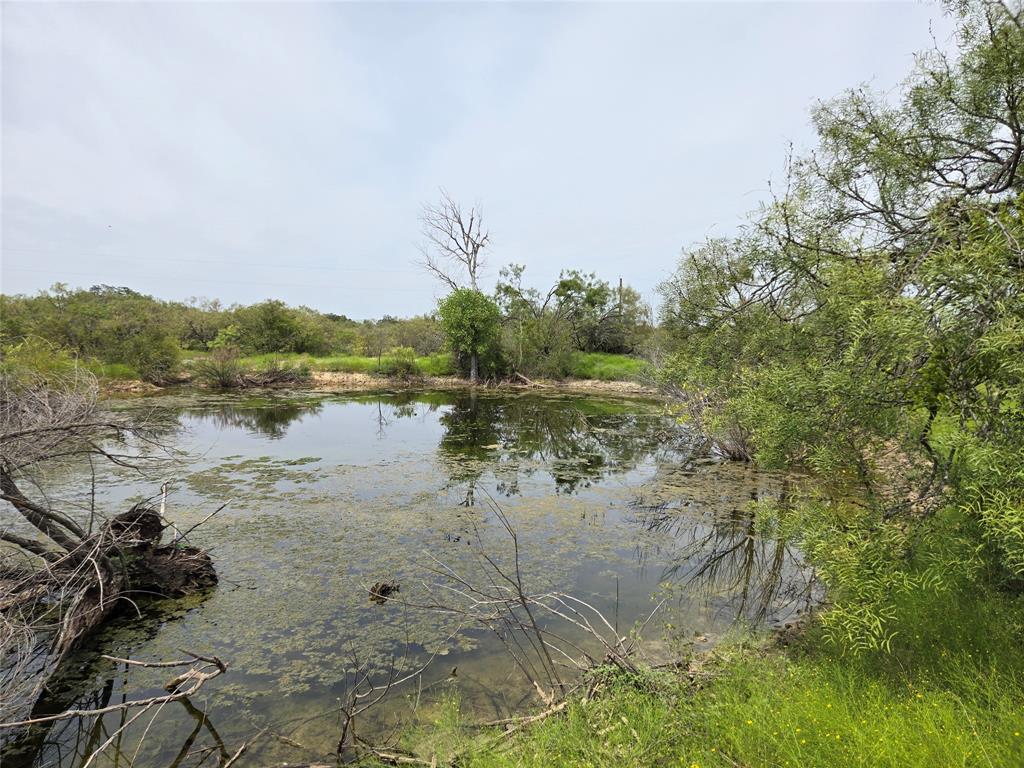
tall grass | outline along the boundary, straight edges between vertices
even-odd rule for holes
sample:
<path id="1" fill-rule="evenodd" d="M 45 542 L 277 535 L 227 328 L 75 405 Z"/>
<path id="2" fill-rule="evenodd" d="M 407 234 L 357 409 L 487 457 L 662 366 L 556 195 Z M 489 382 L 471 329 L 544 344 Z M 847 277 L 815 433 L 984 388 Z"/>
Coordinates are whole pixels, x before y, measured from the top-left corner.
<path id="1" fill-rule="evenodd" d="M 904 607 L 905 622 L 891 654 L 877 653 L 854 657 L 839 654 L 813 631 L 789 654 L 741 643 L 720 649 L 708 682 L 697 685 L 684 677 L 641 688 L 622 680 L 591 701 L 575 700 L 564 713 L 523 731 L 498 749 L 473 749 L 495 736 L 488 731 L 482 738 L 450 715 L 439 719 L 425 744 L 449 744 L 448 751 L 466 750 L 462 764 L 486 768 L 530 766 L 587 766 L 782 767 L 786 766 L 928 768 L 975 765 L 996 768 L 1019 768 L 1024 762 L 1024 607 L 1020 598 L 963 594 L 962 599 L 929 599 Z"/>
<path id="2" fill-rule="evenodd" d="M 286 353 L 282 354 L 267 354 L 246 356 L 239 359 L 240 363 L 247 368 L 255 368 L 267 365 L 275 361 L 296 365 L 304 365 L 312 371 L 376 374 L 385 375 L 399 363 L 399 357 L 403 363 L 405 358 L 400 355 L 383 354 L 380 358 L 350 355 L 313 356 L 304 354 Z M 415 357 L 416 368 L 422 375 L 433 376 L 452 375 L 455 371 L 450 355 L 442 354 Z"/>
<path id="3" fill-rule="evenodd" d="M 617 381 L 636 380 L 643 374 L 647 367 L 647 363 L 641 359 L 622 354 L 578 352 L 574 354 L 570 374 L 573 378 L 582 379 L 594 379 L 608 381 Z"/>
<path id="4" fill-rule="evenodd" d="M 136 369 L 129 365 L 120 363 L 103 363 L 93 360 L 85 361 L 85 367 L 95 376 L 99 379 L 114 380 L 136 380 L 141 378 L 140 374 Z"/>

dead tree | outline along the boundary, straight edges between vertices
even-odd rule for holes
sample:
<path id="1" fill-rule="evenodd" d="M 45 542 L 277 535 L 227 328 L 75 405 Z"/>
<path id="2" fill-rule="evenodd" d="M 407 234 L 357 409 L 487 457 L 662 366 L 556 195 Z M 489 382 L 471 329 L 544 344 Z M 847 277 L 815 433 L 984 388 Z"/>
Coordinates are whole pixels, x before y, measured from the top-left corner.
<path id="1" fill-rule="evenodd" d="M 67 373 L 0 373 L 0 531 L 0 726 L 26 720 L 45 685 L 71 649 L 122 605 L 136 607 L 141 595 L 180 596 L 209 588 L 217 582 L 210 556 L 182 540 L 164 546 L 159 541 L 167 524 L 159 511 L 142 503 L 113 516 L 90 509 L 81 511 L 55 501 L 43 490 L 44 469 L 63 462 L 101 460 L 136 469 L 159 454 L 153 426 L 131 422 L 99 408 L 96 380 L 76 367 Z"/>
<path id="2" fill-rule="evenodd" d="M 481 253 L 489 243 L 489 234 L 482 226 L 482 212 L 472 206 L 467 213 L 442 189 L 439 204 L 424 206 L 421 214 L 422 232 L 425 241 L 421 248 L 422 259 L 417 263 L 453 290 L 464 287 L 463 279 L 468 282 L 468 287 L 478 291 L 478 277 L 484 265 Z M 463 271 L 466 278 L 460 277 Z"/>

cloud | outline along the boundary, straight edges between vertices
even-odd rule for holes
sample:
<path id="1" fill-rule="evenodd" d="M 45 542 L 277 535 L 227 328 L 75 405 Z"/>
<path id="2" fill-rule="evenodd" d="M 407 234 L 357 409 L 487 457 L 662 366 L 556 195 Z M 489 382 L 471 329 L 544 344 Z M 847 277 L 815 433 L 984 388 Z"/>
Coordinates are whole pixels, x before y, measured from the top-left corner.
<path id="1" fill-rule="evenodd" d="M 76 4 L 6 4 L 3 41 L 3 291 L 33 291 L 55 282 L 124 284 L 167 298 L 204 295 L 245 302 L 273 296 L 359 317 L 428 311 L 440 290 L 414 269 L 420 205 L 444 186 L 460 198 L 483 203 L 494 236 L 493 273 L 508 260 L 527 264 L 527 278 L 550 281 L 562 267 L 579 267 L 633 283 L 650 296 L 683 245 L 714 231 L 729 231 L 763 194 L 767 179 L 781 168 L 786 141 L 811 142 L 806 112 L 814 99 L 871 78 L 888 88 L 909 70 L 912 52 L 930 44 L 928 21 L 938 10 L 912 4 L 477 5 L 269 4 Z"/>

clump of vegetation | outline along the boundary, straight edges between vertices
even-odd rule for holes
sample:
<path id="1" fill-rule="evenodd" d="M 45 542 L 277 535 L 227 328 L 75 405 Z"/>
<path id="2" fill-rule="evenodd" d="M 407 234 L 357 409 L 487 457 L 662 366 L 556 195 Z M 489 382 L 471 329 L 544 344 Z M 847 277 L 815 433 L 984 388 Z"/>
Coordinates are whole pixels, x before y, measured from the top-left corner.
<path id="1" fill-rule="evenodd" d="M 522 280 L 525 268 L 519 265 L 511 265 L 502 270 L 495 294 L 503 314 L 502 350 L 513 370 L 527 374 L 557 378 L 575 374 L 579 353 L 632 354 L 637 353 L 651 331 L 650 310 L 635 289 L 621 285 L 617 291 L 595 275 L 573 270 L 563 271 L 558 281 L 545 293 L 523 286 Z"/>
<path id="2" fill-rule="evenodd" d="M 650 367 L 643 359 L 628 355 L 599 352 L 578 352 L 573 355 L 569 375 L 579 379 L 593 379 L 605 381 L 620 381 L 637 380 L 646 376 Z"/>
<path id="3" fill-rule="evenodd" d="M 973 765 L 1013 768 L 1024 760 L 1024 726 L 1019 719 L 1024 701 L 1024 662 L 1018 641 L 1024 620 L 1024 604 L 1000 594 L 961 593 L 953 604 L 925 595 L 908 596 L 899 613 L 898 635 L 891 648 L 843 656 L 833 653 L 814 631 L 784 654 L 775 647 L 773 638 L 733 639 L 718 647 L 711 657 L 694 656 L 681 672 L 656 671 L 634 676 L 604 671 L 591 696 L 576 696 L 564 710 L 510 736 L 475 726 L 453 695 L 444 701 L 429 728 L 409 730 L 404 746 L 429 761 L 433 755 L 459 754 L 459 764 L 485 768 L 562 765 L 671 766 L 730 768 L 734 766 L 857 766 L 889 768 Z"/>
<path id="4" fill-rule="evenodd" d="M 296 385 L 306 382 L 310 378 L 311 374 L 309 367 L 303 364 L 293 365 L 285 361 L 273 360 L 257 368 L 248 370 L 243 375 L 242 380 L 246 386 L 265 387 Z"/>
<path id="5" fill-rule="evenodd" d="M 226 347 L 215 350 L 208 356 L 196 359 L 192 364 L 192 372 L 194 380 L 204 385 L 217 388 L 233 388 L 241 385 L 244 368 L 239 360 L 238 350 L 231 348 Z"/>
<path id="6" fill-rule="evenodd" d="M 37 336 L 72 352 L 83 359 L 93 359 L 106 363 L 119 363 L 132 367 L 143 379 L 160 384 L 172 377 L 180 356 L 179 347 L 158 303 L 153 299 L 126 288 L 96 286 L 87 291 L 72 291 L 59 283 L 50 291 L 33 298 L 0 296 L 0 314 L 3 318 L 0 340 L 5 345 L 13 344 L 31 336 Z"/>
<path id="7" fill-rule="evenodd" d="M 236 349 L 226 347 L 215 350 L 208 355 L 194 359 L 191 364 L 193 379 L 197 382 L 206 386 L 225 389 L 244 387 L 266 387 L 301 384 L 311 377 L 310 367 L 302 361 L 281 360 L 275 357 L 259 358 L 250 361 L 242 359 Z"/>
<path id="8" fill-rule="evenodd" d="M 381 369 L 385 375 L 407 379 L 421 375 L 421 370 L 417 364 L 415 352 L 411 347 L 396 347 L 390 351 Z"/>

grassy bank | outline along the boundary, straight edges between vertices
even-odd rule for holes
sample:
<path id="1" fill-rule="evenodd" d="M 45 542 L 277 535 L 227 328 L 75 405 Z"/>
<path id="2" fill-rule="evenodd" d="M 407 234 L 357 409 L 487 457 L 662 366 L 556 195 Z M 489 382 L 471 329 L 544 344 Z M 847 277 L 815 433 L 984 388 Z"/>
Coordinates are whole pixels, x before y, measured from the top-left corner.
<path id="1" fill-rule="evenodd" d="M 427 758 L 464 750 L 463 765 L 491 768 L 522 766 L 678 766 L 708 768 L 811 766 L 919 767 L 982 766 L 1013 768 L 1024 764 L 1024 605 L 1003 596 L 962 595 L 962 599 L 907 606 L 902 615 L 914 617 L 901 630 L 891 652 L 849 656 L 824 643 L 813 629 L 787 652 L 737 641 L 721 648 L 705 663 L 706 678 L 653 673 L 644 681 L 615 680 L 593 701 L 576 700 L 561 714 L 548 718 L 492 748 L 480 750 L 479 745 L 495 738 L 496 732 L 477 733 L 463 726 L 455 700 L 438 713 L 434 726 L 410 735 L 408 745 Z"/>
<path id="2" fill-rule="evenodd" d="M 605 381 L 633 381 L 639 379 L 648 367 L 648 363 L 641 359 L 627 355 L 604 353 L 589 353 L 579 352 L 574 355 L 570 377 L 580 379 L 593 379 Z"/>
<path id="3" fill-rule="evenodd" d="M 240 358 L 240 363 L 247 368 L 258 369 L 277 362 L 298 367 L 305 367 L 312 371 L 377 374 L 386 375 L 395 365 L 395 357 L 383 354 L 380 358 L 350 355 L 314 356 L 299 354 L 264 354 L 247 356 Z M 454 375 L 455 370 L 449 355 L 443 354 L 414 357 L 416 367 L 421 375 L 434 376 Z"/>
<path id="4" fill-rule="evenodd" d="M 247 370 L 259 370 L 276 365 L 314 371 L 389 375 L 395 368 L 398 359 L 386 354 L 380 357 L 345 355 L 317 356 L 291 353 L 274 353 L 245 356 L 238 359 L 239 365 Z M 599 353 L 575 353 L 569 378 L 609 381 L 633 381 L 638 379 L 647 365 L 643 360 L 626 355 Z M 414 357 L 416 370 L 421 376 L 447 376 L 456 374 L 456 369 L 450 355 L 442 353 L 433 355 Z M 110 378 L 131 378 L 123 375 L 122 369 L 130 371 L 126 366 L 99 366 L 114 371 L 115 375 L 108 376 L 100 370 L 95 371 L 98 375 Z M 194 354 L 183 362 L 186 370 L 206 355 Z"/>

